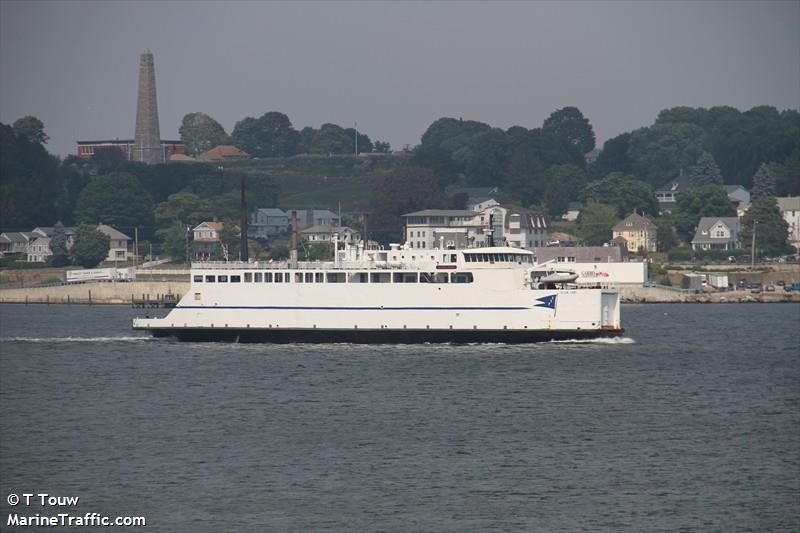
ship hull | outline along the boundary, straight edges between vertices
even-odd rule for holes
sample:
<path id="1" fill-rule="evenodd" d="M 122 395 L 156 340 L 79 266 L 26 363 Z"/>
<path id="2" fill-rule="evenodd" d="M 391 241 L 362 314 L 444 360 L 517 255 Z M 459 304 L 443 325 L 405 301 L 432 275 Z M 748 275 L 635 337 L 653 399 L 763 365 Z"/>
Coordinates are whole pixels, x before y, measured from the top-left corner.
<path id="1" fill-rule="evenodd" d="M 248 328 L 244 329 L 232 328 L 228 329 L 196 328 L 161 328 L 148 330 L 156 337 L 169 337 L 180 341 L 197 342 L 280 343 L 341 343 L 364 344 L 401 344 L 446 343 L 464 344 L 473 343 L 494 343 L 517 344 L 555 341 L 595 339 L 622 336 L 623 330 L 610 328 L 587 330 L 424 330 L 358 329 L 346 330 L 324 329 L 264 329 Z"/>

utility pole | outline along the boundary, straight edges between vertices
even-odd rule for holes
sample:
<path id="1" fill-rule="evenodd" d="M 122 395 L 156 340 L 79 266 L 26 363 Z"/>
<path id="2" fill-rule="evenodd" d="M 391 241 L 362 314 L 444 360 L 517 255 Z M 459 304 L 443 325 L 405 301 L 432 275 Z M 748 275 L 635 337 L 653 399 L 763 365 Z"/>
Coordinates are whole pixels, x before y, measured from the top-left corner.
<path id="1" fill-rule="evenodd" d="M 758 222 L 757 220 L 754 220 L 753 223 L 752 239 L 751 248 L 751 269 L 754 269 L 756 245 L 756 230 Z"/>
<path id="2" fill-rule="evenodd" d="M 138 226 L 135 226 L 134 231 L 135 229 L 134 250 L 134 257 L 133 259 L 134 267 L 136 267 L 138 262 Z"/>
<path id="3" fill-rule="evenodd" d="M 190 226 L 187 226 L 186 231 L 186 261 L 187 265 L 190 265 L 190 257 L 189 244 L 190 230 Z"/>
<path id="4" fill-rule="evenodd" d="M 354 126 L 355 136 L 354 134 L 355 140 L 355 154 L 357 157 L 358 153 L 358 139 L 357 122 L 354 122 Z"/>

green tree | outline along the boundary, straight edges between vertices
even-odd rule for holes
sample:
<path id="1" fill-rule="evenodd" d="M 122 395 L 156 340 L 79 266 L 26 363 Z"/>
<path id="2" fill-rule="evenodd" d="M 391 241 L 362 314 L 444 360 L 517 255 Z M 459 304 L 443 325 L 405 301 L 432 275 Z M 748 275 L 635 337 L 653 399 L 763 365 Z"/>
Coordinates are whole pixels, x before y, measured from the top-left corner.
<path id="1" fill-rule="evenodd" d="M 47 143 L 49 137 L 44 131 L 44 125 L 42 121 L 36 117 L 32 116 L 25 116 L 15 121 L 12 126 L 15 134 L 18 136 L 26 138 L 32 142 L 42 145 Z"/>
<path id="2" fill-rule="evenodd" d="M 750 251 L 752 244 L 753 229 L 755 225 L 756 239 L 756 249 L 767 256 L 775 256 L 784 254 L 794 250 L 788 243 L 788 224 L 781 214 L 775 198 L 768 196 L 762 196 L 753 200 L 749 208 L 741 220 L 741 240 L 744 247 Z"/>
<path id="3" fill-rule="evenodd" d="M 546 132 L 552 133 L 578 148 L 581 154 L 589 152 L 595 148 L 595 135 L 589 120 L 584 117 L 578 108 L 574 107 L 565 107 L 552 113 L 544 122 L 542 129 Z"/>
<path id="4" fill-rule="evenodd" d="M 787 196 L 800 196 L 800 147 L 798 147 L 785 159 L 783 163 L 772 166 L 770 171 L 776 177 L 776 196 L 784 197 Z"/>
<path id="5" fill-rule="evenodd" d="M 418 167 L 407 166 L 397 168 L 381 180 L 372 191 L 372 212 L 370 238 L 386 244 L 390 242 L 400 242 L 403 237 L 401 230 L 403 221 L 401 215 L 423 209 L 432 209 L 441 208 L 446 205 L 446 199 L 438 184 L 437 179 L 429 169 Z"/>
<path id="6" fill-rule="evenodd" d="M 126 161 L 125 155 L 120 148 L 113 146 L 100 146 L 95 148 L 95 152 L 91 159 L 91 162 L 97 174 L 102 175 L 107 174 L 117 169 Z"/>
<path id="7" fill-rule="evenodd" d="M 674 218 L 674 216 L 667 214 L 658 217 L 653 220 L 657 227 L 657 240 L 659 252 L 667 252 L 678 244 Z"/>
<path id="8" fill-rule="evenodd" d="M 172 195 L 164 202 L 158 204 L 155 210 L 155 218 L 156 224 L 160 227 L 171 227 L 177 222 L 179 226 L 192 225 L 196 225 L 203 221 L 212 219 L 216 213 L 209 200 L 187 191 L 182 191 Z"/>
<path id="9" fill-rule="evenodd" d="M 377 153 L 391 153 L 391 146 L 389 142 L 379 141 L 381 140 L 376 140 L 374 144 L 374 151 Z"/>
<path id="10" fill-rule="evenodd" d="M 293 128 L 288 116 L 282 113 L 273 111 L 266 113 L 258 118 L 247 117 L 236 123 L 231 138 L 234 145 L 255 157 L 283 157 L 295 155 L 301 135 Z"/>
<path id="11" fill-rule="evenodd" d="M 599 154 L 590 171 L 592 178 L 603 176 L 613 172 L 619 172 L 625 174 L 632 174 L 632 163 L 628 153 L 631 137 L 631 133 L 623 133 L 605 142 L 602 150 Z"/>
<path id="12" fill-rule="evenodd" d="M 584 170 L 574 165 L 565 164 L 567 165 L 554 165 L 549 167 L 544 173 L 544 189 L 543 198 L 548 213 L 552 216 L 558 216 L 565 213 L 571 201 L 576 200 L 579 196 L 581 191 L 586 184 L 586 176 Z"/>
<path id="13" fill-rule="evenodd" d="M 617 211 L 615 207 L 591 200 L 583 207 L 576 222 L 576 227 L 578 235 L 586 245 L 595 246 L 603 245 L 611 240 L 612 234 L 612 227 L 620 221 L 617 215 Z"/>
<path id="14" fill-rule="evenodd" d="M 0 124 L 0 228 L 31 228 L 38 225 L 51 225 L 64 216 L 67 204 L 64 197 L 64 188 L 63 175 L 59 172 L 56 158 L 49 155 L 41 144 L 31 140 L 25 135 L 17 135 L 10 126 Z"/>
<path id="15" fill-rule="evenodd" d="M 632 132 L 628 152 L 631 162 L 633 173 L 647 183 L 655 187 L 659 187 L 677 175 L 683 170 L 688 171 L 697 160 L 703 150 L 704 132 L 700 127 L 692 124 L 670 123 L 658 123 L 648 128 L 643 128 Z"/>
<path id="16" fill-rule="evenodd" d="M 727 217 L 736 216 L 736 210 L 729 199 L 725 190 L 720 185 L 710 184 L 697 187 L 693 187 L 679 192 L 676 197 L 676 209 L 674 215 L 675 226 L 679 236 L 684 242 L 689 242 L 694 234 L 695 229 L 701 217 Z"/>
<path id="17" fill-rule="evenodd" d="M 643 214 L 657 214 L 658 210 L 654 191 L 651 187 L 632 176 L 614 172 L 588 185 L 582 192 L 581 197 L 584 202 L 594 201 L 615 207 L 618 218 L 623 218 L 635 210 Z"/>
<path id="18" fill-rule="evenodd" d="M 191 243 L 191 234 L 190 227 L 177 221 L 175 221 L 170 224 L 157 230 L 156 235 L 162 242 L 161 250 L 163 255 L 170 257 L 177 260 L 185 260 L 188 254 L 187 248 Z"/>
<path id="19" fill-rule="evenodd" d="M 214 254 L 214 258 L 229 261 L 233 261 L 238 260 L 240 248 L 240 230 L 236 223 L 229 219 L 223 222 L 223 226 L 219 233 L 219 240 L 220 248 L 219 253 Z"/>
<path id="20" fill-rule="evenodd" d="M 298 138 L 297 153 L 310 153 L 313 139 L 317 132 L 317 130 L 312 127 L 304 127 L 299 133 Z"/>
<path id="21" fill-rule="evenodd" d="M 691 183 L 696 186 L 714 184 L 719 185 L 723 185 L 723 179 L 720 171 L 712 155 L 708 152 L 703 152 L 699 157 L 696 164 L 691 168 L 689 176 Z"/>
<path id="22" fill-rule="evenodd" d="M 80 223 L 102 223 L 118 227 L 148 226 L 152 225 L 153 209 L 153 201 L 149 194 L 135 177 L 127 173 L 118 172 L 95 178 L 83 189 L 78 199 L 76 211 L 76 220 Z"/>
<path id="23" fill-rule="evenodd" d="M 67 246 L 67 241 L 65 229 L 62 223 L 60 221 L 55 225 L 53 235 L 49 243 L 49 247 L 52 254 L 49 259 L 50 265 L 54 267 L 61 267 L 69 264 L 69 252 Z"/>
<path id="24" fill-rule="evenodd" d="M 227 144 L 231 141 L 221 124 L 207 114 L 200 112 L 186 114 L 183 118 L 179 129 L 180 139 L 186 146 L 187 153 L 194 156 L 207 151 L 217 146 Z"/>
<path id="25" fill-rule="evenodd" d="M 352 136 L 347 133 L 344 129 L 335 124 L 326 123 L 321 126 L 312 139 L 311 148 L 311 153 L 324 154 L 352 154 L 354 150 L 354 141 Z"/>
<path id="26" fill-rule="evenodd" d="M 464 170 L 468 184 L 475 186 L 490 186 L 502 183 L 505 177 L 508 163 L 514 148 L 514 141 L 506 132 L 500 129 L 492 129 L 474 135 L 468 142 L 453 153 L 452 157 Z"/>
<path id="27" fill-rule="evenodd" d="M 751 193 L 751 198 L 754 199 L 766 196 L 775 196 L 776 188 L 776 181 L 768 164 L 762 163 L 758 170 L 753 177 L 753 187 Z"/>
<path id="28" fill-rule="evenodd" d="M 93 268 L 106 258 L 110 249 L 110 240 L 108 236 L 98 230 L 93 226 L 82 224 L 76 230 L 75 240 L 71 252 L 73 258 L 75 262 L 85 268 Z"/>

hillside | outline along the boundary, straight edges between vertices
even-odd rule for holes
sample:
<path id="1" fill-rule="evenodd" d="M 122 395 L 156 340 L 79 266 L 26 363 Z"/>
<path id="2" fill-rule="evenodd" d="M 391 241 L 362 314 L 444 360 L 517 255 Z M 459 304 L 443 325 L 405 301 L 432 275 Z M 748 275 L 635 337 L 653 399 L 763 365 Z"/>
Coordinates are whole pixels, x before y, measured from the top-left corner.
<path id="1" fill-rule="evenodd" d="M 348 155 L 321 156 L 317 155 L 299 155 L 287 158 L 257 159 L 224 163 L 225 171 L 245 175 L 251 182 L 265 178 L 270 179 L 277 189 L 279 206 L 286 208 L 338 208 L 339 201 L 344 212 L 356 212 L 369 210 L 371 193 L 375 184 L 387 174 L 396 168 L 408 162 L 408 154 L 354 156 Z"/>

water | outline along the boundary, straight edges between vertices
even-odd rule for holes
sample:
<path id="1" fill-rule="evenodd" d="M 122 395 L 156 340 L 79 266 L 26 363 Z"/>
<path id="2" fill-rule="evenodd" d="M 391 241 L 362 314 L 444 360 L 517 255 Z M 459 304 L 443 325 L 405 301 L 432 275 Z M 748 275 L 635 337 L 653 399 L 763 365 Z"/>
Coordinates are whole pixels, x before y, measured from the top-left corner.
<path id="1" fill-rule="evenodd" d="M 145 338 L 130 330 L 131 308 L 104 306 L 0 306 L 0 528 L 5 529 L 8 513 L 7 494 L 30 492 L 81 497 L 75 513 L 146 516 L 149 531 L 656 531 L 800 531 L 800 305 L 739 304 L 735 305 L 627 305 L 621 310 L 627 337 L 616 341 L 508 346 L 354 346 L 182 344 Z M 30 506 L 28 514 L 48 511 Z"/>

